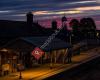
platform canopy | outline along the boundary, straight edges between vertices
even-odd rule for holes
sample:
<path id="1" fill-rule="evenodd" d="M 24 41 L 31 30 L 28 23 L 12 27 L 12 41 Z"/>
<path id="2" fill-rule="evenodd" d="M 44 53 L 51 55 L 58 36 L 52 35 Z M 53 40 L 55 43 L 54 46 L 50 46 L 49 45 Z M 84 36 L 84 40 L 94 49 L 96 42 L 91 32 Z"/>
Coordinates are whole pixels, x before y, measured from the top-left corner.
<path id="1" fill-rule="evenodd" d="M 5 45 L 5 48 L 7 48 L 19 50 L 24 51 L 22 50 L 27 51 L 31 51 L 36 47 L 42 47 L 40 46 L 44 44 L 44 42 L 49 38 L 46 36 L 38 37 L 40 36 L 36 37 L 22 37 L 9 42 L 9 43 Z M 68 43 L 57 38 L 53 38 L 55 39 L 52 39 L 50 43 L 44 48 L 41 50 L 48 52 L 54 50 L 56 50 L 68 48 L 72 46 Z"/>

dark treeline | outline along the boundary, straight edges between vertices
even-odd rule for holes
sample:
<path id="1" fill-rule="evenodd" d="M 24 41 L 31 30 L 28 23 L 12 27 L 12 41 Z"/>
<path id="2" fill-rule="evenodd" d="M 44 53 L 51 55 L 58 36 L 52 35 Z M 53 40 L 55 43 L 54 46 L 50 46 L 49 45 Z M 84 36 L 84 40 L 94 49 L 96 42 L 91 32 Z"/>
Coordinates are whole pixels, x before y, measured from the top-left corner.
<path id="1" fill-rule="evenodd" d="M 96 30 L 96 26 L 94 20 L 91 18 L 83 18 L 81 19 L 80 20 L 80 21 L 76 19 L 72 19 L 69 24 L 70 24 L 70 27 L 72 27 L 72 34 L 76 42 L 77 41 L 85 39 L 92 39 L 97 37 L 97 35 L 95 34 L 97 34 Z"/>

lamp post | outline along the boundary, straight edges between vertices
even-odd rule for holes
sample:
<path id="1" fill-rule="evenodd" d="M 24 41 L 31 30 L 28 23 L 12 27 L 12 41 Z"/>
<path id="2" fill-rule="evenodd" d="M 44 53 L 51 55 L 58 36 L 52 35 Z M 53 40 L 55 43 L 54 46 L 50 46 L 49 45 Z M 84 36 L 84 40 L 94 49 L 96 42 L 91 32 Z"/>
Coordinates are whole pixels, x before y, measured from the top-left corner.
<path id="1" fill-rule="evenodd" d="M 20 74 L 19 79 L 22 79 L 22 74 L 20 69 Z"/>
<path id="2" fill-rule="evenodd" d="M 50 64 L 50 68 L 51 70 L 53 66 L 52 59 L 53 56 L 51 52 Z"/>
<path id="3" fill-rule="evenodd" d="M 70 45 L 71 43 L 71 34 L 70 36 Z"/>
<path id="4" fill-rule="evenodd" d="M 20 52 L 20 61 L 19 70 L 20 72 L 19 79 L 22 79 L 22 64 L 21 66 L 22 62 L 21 60 L 22 58 L 22 52 Z"/>

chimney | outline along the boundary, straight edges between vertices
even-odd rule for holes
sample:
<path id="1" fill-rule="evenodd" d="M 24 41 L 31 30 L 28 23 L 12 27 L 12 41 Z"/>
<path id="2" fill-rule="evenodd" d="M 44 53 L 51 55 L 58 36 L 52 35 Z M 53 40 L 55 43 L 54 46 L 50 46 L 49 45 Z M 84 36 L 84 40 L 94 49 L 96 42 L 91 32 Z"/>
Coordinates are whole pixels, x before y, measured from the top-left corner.
<path id="1" fill-rule="evenodd" d="M 54 20 L 52 22 L 52 29 L 55 30 L 57 29 L 57 22 L 58 21 Z"/>
<path id="2" fill-rule="evenodd" d="M 28 12 L 26 16 L 27 16 L 27 24 L 28 26 L 32 26 L 33 22 L 33 16 L 32 12 Z"/>

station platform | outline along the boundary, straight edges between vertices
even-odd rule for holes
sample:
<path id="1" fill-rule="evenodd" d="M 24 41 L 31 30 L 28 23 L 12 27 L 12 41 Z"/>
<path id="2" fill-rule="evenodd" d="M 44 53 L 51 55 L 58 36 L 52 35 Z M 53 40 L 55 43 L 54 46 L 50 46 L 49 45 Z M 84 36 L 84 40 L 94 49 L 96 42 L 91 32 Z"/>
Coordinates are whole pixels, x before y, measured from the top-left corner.
<path id="1" fill-rule="evenodd" d="M 80 55 L 73 56 L 72 59 L 72 63 L 60 64 L 54 64 L 52 65 L 52 69 L 50 69 L 50 64 L 41 65 L 40 67 L 34 68 L 28 70 L 22 71 L 22 79 L 21 80 L 42 80 L 51 76 L 55 75 L 64 71 L 72 68 L 84 63 L 93 59 L 97 57 L 100 57 L 100 47 L 92 49 L 91 49 L 87 51 L 83 52 L 82 51 Z M 6 76 L 4 76 L 0 77 L 0 80 L 20 80 L 19 78 L 20 74 L 20 72 L 15 72 L 17 73 L 12 73 Z"/>

